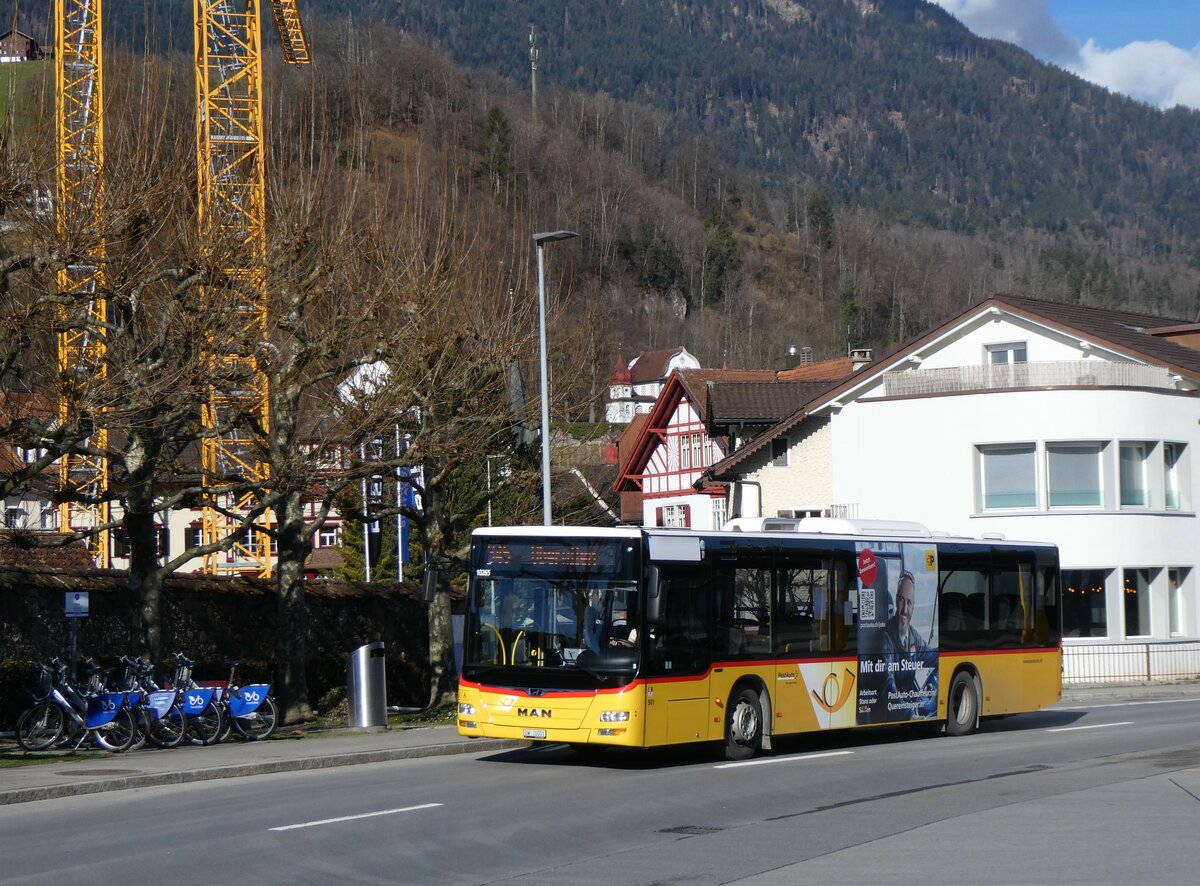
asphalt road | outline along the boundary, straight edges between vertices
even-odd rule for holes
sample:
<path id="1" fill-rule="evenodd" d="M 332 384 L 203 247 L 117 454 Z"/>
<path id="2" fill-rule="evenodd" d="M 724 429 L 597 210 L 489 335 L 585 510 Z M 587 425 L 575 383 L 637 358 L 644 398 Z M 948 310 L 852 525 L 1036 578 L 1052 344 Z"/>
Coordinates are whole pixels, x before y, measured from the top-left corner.
<path id="1" fill-rule="evenodd" d="M 152 878 L 175 884 L 235 882 L 306 884 L 366 883 L 699 884 L 870 883 L 1195 884 L 1200 854 L 1200 697 L 1064 708 L 992 722 L 967 738 L 923 737 L 908 729 L 882 729 L 777 742 L 773 756 L 727 765 L 712 748 L 666 753 L 615 752 L 587 761 L 558 746 L 474 755 L 443 757 L 82 796 L 0 808 L 0 879 L 6 884 L 67 884 Z"/>

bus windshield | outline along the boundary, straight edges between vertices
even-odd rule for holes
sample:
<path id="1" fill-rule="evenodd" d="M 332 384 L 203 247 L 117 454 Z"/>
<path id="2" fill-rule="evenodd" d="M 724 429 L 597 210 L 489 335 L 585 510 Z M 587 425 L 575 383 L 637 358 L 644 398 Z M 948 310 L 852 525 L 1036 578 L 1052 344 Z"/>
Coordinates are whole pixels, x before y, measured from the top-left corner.
<path id="1" fill-rule="evenodd" d="M 635 676 L 641 607 L 632 569 L 637 560 L 614 544 L 610 559 L 607 551 L 595 558 L 559 548 L 548 556 L 544 542 L 533 548 L 508 542 L 490 542 L 477 549 L 468 601 L 463 672 L 466 678 L 536 683 L 547 687 L 578 688 L 615 683 Z"/>

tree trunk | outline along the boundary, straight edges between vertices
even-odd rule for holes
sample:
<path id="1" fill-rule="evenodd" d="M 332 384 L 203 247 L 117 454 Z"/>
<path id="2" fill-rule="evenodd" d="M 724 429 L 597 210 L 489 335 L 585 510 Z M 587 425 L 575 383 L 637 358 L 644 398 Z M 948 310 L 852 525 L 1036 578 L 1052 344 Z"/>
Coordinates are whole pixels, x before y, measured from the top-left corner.
<path id="1" fill-rule="evenodd" d="M 275 688 L 283 723 L 288 724 L 312 720 L 313 714 L 309 703 L 306 670 L 306 643 L 308 627 L 304 565 L 311 550 L 310 538 L 305 534 L 301 497 L 297 492 L 287 495 L 277 512 L 279 552 L 277 570 L 279 619 L 277 679 Z"/>
<path id="2" fill-rule="evenodd" d="M 128 549 L 129 561 L 128 582 L 132 598 L 137 601 L 137 623 L 135 629 L 139 653 L 149 656 L 151 661 L 160 661 L 162 656 L 162 624 L 161 609 L 163 577 L 158 561 L 158 541 L 155 523 L 154 478 L 158 452 L 158 446 L 134 434 L 130 440 L 125 462 L 129 479 L 124 501 L 122 524 Z"/>
<path id="3" fill-rule="evenodd" d="M 431 693 L 428 708 L 434 710 L 457 703 L 457 677 L 454 658 L 454 649 L 450 595 L 445 591 L 439 591 L 428 609 L 429 641 L 429 658 L 431 670 Z"/>

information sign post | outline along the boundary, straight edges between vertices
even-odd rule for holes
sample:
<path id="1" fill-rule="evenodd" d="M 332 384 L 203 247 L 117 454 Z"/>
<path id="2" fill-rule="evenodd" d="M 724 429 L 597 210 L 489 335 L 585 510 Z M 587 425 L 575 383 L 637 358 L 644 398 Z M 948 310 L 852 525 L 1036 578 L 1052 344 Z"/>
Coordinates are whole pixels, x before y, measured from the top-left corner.
<path id="1" fill-rule="evenodd" d="M 79 618 L 88 616 L 89 608 L 89 592 L 66 592 L 64 603 L 65 614 L 70 626 L 70 667 L 72 681 L 77 678 L 77 641 Z"/>

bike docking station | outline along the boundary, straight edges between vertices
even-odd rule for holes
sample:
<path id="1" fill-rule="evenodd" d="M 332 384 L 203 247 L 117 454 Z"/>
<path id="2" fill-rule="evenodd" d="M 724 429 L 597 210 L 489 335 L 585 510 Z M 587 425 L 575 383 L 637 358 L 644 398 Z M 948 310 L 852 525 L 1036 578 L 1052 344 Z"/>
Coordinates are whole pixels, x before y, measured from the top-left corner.
<path id="1" fill-rule="evenodd" d="M 350 729 L 364 731 L 383 731 L 387 729 L 386 687 L 384 642 L 376 641 L 360 647 L 350 654 L 347 661 L 347 689 L 348 725 Z"/>

